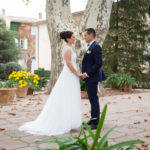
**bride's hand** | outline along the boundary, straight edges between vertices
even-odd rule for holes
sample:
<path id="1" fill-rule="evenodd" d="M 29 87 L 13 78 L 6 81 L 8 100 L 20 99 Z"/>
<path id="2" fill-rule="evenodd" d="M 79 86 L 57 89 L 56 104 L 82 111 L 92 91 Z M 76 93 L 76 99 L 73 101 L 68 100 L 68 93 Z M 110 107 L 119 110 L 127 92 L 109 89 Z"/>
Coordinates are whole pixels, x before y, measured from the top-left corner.
<path id="1" fill-rule="evenodd" d="M 81 73 L 77 73 L 77 77 L 81 79 L 82 74 Z"/>

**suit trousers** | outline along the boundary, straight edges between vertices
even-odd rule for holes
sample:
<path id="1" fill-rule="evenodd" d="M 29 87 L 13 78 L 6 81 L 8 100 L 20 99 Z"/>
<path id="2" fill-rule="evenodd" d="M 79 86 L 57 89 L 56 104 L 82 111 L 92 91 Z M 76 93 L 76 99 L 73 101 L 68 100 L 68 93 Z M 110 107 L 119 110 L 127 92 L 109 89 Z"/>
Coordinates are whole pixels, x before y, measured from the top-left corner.
<path id="1" fill-rule="evenodd" d="M 98 82 L 93 82 L 85 81 L 86 88 L 88 95 L 91 106 L 91 119 L 93 123 L 97 125 L 99 121 L 100 114 L 100 110 L 99 99 L 97 95 L 98 89 Z"/>

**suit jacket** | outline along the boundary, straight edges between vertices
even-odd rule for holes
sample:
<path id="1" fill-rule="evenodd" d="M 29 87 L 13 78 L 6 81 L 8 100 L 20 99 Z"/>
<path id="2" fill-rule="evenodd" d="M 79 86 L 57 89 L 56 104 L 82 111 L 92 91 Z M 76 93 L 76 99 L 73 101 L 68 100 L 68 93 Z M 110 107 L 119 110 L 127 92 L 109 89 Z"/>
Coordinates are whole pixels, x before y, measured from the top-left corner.
<path id="1" fill-rule="evenodd" d="M 103 63 L 102 60 L 102 49 L 99 44 L 95 41 L 94 41 L 88 49 L 86 53 L 84 55 L 82 63 L 82 73 L 87 73 L 89 77 L 86 78 L 85 81 L 94 82 L 100 81 L 100 82 L 105 80 L 106 78 L 105 74 L 104 73 L 101 69 Z"/>

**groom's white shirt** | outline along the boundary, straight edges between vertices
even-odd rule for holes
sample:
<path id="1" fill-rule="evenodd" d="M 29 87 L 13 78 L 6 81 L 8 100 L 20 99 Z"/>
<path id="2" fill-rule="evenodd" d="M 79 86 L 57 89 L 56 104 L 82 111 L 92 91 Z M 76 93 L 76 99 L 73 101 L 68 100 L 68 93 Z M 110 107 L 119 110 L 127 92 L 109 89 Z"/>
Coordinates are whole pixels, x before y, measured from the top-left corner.
<path id="1" fill-rule="evenodd" d="M 90 46 L 93 44 L 94 41 L 95 43 L 95 39 L 89 43 L 88 42 L 88 46 L 86 52 L 88 51 Z M 89 77 L 89 76 L 85 71 L 86 76 Z"/>
<path id="2" fill-rule="evenodd" d="M 95 42 L 95 39 L 89 43 L 88 44 L 88 45 L 86 52 L 88 50 L 91 45 Z"/>

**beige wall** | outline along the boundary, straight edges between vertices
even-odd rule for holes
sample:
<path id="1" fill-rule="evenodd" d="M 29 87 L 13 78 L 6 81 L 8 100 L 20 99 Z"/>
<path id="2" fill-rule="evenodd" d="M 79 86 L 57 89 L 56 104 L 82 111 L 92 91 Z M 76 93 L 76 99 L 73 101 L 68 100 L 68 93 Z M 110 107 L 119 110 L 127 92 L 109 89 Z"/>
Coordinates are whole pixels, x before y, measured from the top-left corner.
<path id="1" fill-rule="evenodd" d="M 51 66 L 51 55 L 50 42 L 48 34 L 47 27 L 46 23 L 45 23 L 38 25 L 37 29 L 36 48 L 36 69 L 40 67 L 43 68 L 48 69 L 46 70 L 50 70 Z"/>

